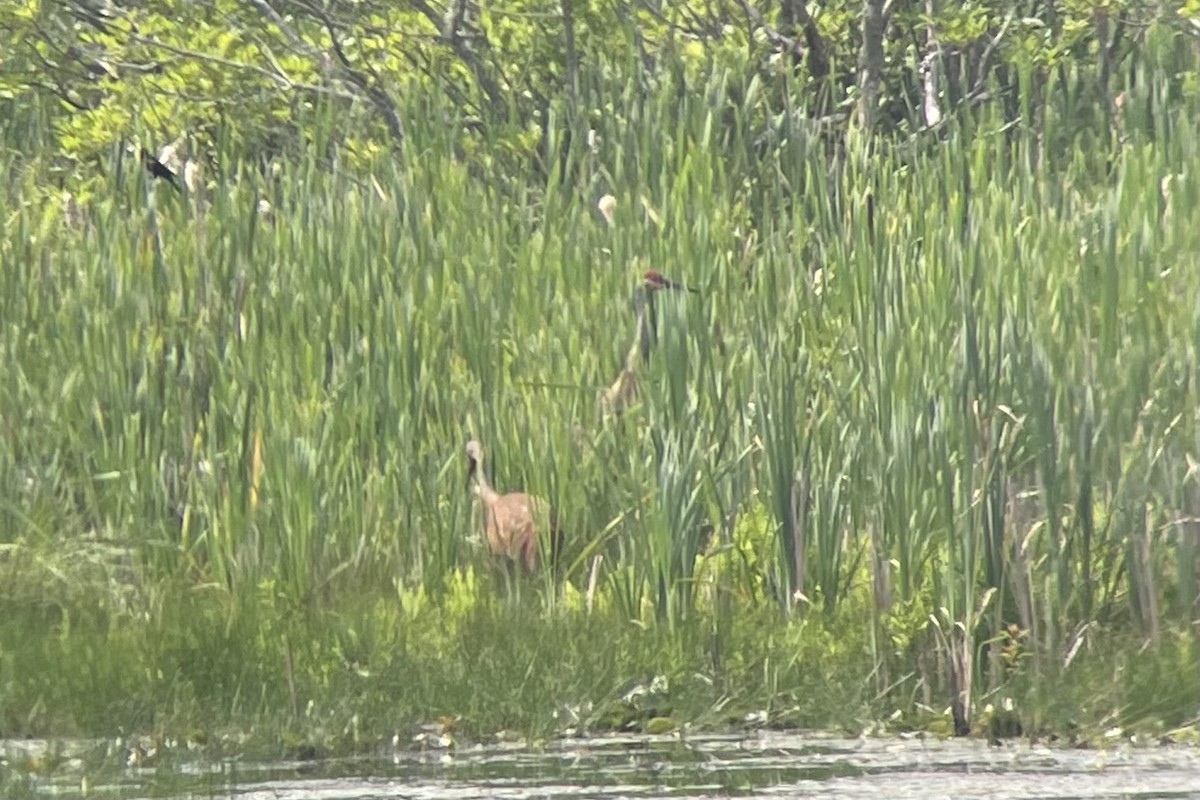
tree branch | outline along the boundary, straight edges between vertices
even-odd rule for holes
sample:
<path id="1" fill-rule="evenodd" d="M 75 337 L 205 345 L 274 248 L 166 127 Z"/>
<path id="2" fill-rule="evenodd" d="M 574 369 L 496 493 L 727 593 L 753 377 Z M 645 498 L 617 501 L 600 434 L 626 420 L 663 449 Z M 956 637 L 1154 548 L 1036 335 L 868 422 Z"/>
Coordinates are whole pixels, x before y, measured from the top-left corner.
<path id="1" fill-rule="evenodd" d="M 338 62 L 334 67 L 338 76 L 345 82 L 358 90 L 361 95 L 366 97 L 383 118 L 395 143 L 400 144 L 405 139 L 405 129 L 394 101 L 386 91 L 366 77 L 361 70 L 355 68 L 343 50 L 340 36 L 332 19 L 314 3 L 292 0 L 292 4 L 319 20 L 325 27 Z M 248 0 L 274 22 L 294 46 L 321 64 L 330 63 L 324 53 L 317 47 L 304 39 L 264 0 Z"/>
<path id="2" fill-rule="evenodd" d="M 441 41 L 450 47 L 456 55 L 471 72 L 478 86 L 487 98 L 493 112 L 498 114 L 504 105 L 499 85 L 488 72 L 476 54 L 467 44 L 461 33 L 461 17 L 456 17 L 455 21 L 458 27 L 451 29 L 446 20 L 439 20 L 439 14 L 424 0 L 409 0 L 410 4 L 426 17 L 434 27 L 442 32 Z"/>
<path id="3" fill-rule="evenodd" d="M 305 91 L 353 101 L 361 98 L 357 95 L 327 87 L 310 84 L 293 80 L 277 63 L 263 45 L 259 43 L 265 55 L 275 69 L 270 69 L 254 64 L 232 60 L 162 42 L 150 37 L 139 35 L 130 35 L 132 40 L 147 47 L 160 49 L 179 56 L 262 76 L 284 89 Z"/>

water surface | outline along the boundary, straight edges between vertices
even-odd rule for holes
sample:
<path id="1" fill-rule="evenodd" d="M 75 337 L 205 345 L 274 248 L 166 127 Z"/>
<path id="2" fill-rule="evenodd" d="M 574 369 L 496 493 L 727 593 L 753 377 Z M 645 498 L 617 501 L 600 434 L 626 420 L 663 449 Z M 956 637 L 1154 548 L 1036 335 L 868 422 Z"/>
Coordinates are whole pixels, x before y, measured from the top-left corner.
<path id="1" fill-rule="evenodd" d="M 640 736 L 564 740 L 537 747 L 507 744 L 399 749 L 381 757 L 257 763 L 234 759 L 212 762 L 176 758 L 153 767 L 107 767 L 90 761 L 82 745 L 76 754 L 62 747 L 55 765 L 13 784 L 14 769 L 48 747 L 40 742 L 3 742 L 3 763 L 18 796 L 67 798 L 227 798 L 231 800 L 363 800 L 444 798 L 448 800 L 562 798 L 609 800 L 616 798 L 700 798 L 719 797 L 919 799 L 936 798 L 1007 800 L 1011 798 L 1200 798 L 1200 748 L 1185 745 L 1137 746 L 1124 742 L 1101 749 L 1072 749 L 1012 741 L 993 748 L 987 742 L 922 738 L 851 739 L 811 734 L 762 732 L 745 736 L 648 737 Z"/>

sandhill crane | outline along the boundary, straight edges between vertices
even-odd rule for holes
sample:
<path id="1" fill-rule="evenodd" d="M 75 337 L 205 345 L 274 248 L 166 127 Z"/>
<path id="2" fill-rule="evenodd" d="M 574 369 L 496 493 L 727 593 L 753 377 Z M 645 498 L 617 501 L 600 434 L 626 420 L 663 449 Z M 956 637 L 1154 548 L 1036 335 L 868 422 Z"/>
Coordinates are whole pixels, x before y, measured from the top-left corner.
<path id="1" fill-rule="evenodd" d="M 657 326 L 655 315 L 653 296 L 655 292 L 666 289 L 698 293 L 697 289 L 673 281 L 653 270 L 647 270 L 643 276 L 643 281 L 633 292 L 633 303 L 637 320 L 635 338 L 626 356 L 625 365 L 612 385 L 601 394 L 600 405 L 601 418 L 620 413 L 636 396 L 636 372 L 639 362 L 644 363 L 649 361 L 651 351 L 656 338 Z"/>
<path id="2" fill-rule="evenodd" d="M 660 273 L 654 270 L 647 270 L 643 276 L 643 284 L 649 292 L 664 289 L 681 290 L 698 294 L 699 290 L 674 281 L 667 278 Z"/>
<path id="3" fill-rule="evenodd" d="M 544 499 L 521 492 L 499 493 L 491 486 L 483 467 L 484 454 L 482 445 L 476 439 L 466 443 L 468 462 L 468 482 L 475 480 L 474 492 L 480 499 L 484 515 L 483 526 L 486 539 L 493 555 L 521 564 L 531 573 L 536 572 L 540 563 L 539 529 L 545 527 L 549 528 L 552 559 L 561 544 L 561 533 L 557 527 L 554 511 Z"/>
<path id="4" fill-rule="evenodd" d="M 600 410 L 602 418 L 620 413 L 636 396 L 636 370 L 640 361 L 648 361 L 651 347 L 650 326 L 647 317 L 647 294 L 640 285 L 635 291 L 633 298 L 637 321 L 635 338 L 627 354 L 623 368 L 612 385 L 600 395 Z"/>

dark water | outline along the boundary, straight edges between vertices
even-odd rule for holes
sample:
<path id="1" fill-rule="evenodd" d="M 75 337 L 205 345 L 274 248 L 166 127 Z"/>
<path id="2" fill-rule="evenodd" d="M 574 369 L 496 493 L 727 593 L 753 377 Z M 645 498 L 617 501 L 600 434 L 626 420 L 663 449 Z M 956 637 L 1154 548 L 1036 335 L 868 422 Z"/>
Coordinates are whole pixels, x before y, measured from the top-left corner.
<path id="1" fill-rule="evenodd" d="M 1101 749 L 1069 749 L 1010 742 L 994 748 L 980 741 L 917 739 L 848 739 L 809 734 L 763 732 L 751 736 L 619 737 L 559 741 L 538 749 L 506 744 L 451 749 L 398 750 L 386 758 L 335 759 L 285 763 L 203 762 L 175 759 L 170 766 L 112 768 L 90 762 L 83 744 L 74 756 L 66 746 L 49 762 L 46 743 L 0 742 L 3 797 L 60 798 L 225 798 L 232 800 L 373 800 L 377 798 L 444 798 L 455 800 L 482 798 L 696 798 L 723 797 L 915 799 L 920 798 L 989 798 L 1200 798 L 1200 748 L 1185 745 L 1142 746 L 1120 743 Z"/>

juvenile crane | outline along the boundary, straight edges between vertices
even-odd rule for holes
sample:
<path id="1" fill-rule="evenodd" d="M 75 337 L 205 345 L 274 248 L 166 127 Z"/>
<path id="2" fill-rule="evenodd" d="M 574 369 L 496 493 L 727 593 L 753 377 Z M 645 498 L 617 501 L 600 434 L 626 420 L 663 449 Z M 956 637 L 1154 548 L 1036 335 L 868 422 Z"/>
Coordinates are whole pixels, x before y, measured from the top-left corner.
<path id="1" fill-rule="evenodd" d="M 628 351 L 623 368 L 612 385 L 600 395 L 600 411 L 602 417 L 618 414 L 636 397 L 636 371 L 639 363 L 648 363 L 651 351 L 656 340 L 657 328 L 653 296 L 655 292 L 666 289 L 698 293 L 697 289 L 673 281 L 653 270 L 644 272 L 642 283 L 633 292 L 633 304 L 636 316 L 636 331 L 633 343 Z"/>
<path id="2" fill-rule="evenodd" d="M 552 560 L 561 543 L 561 533 L 557 526 L 554 511 L 544 499 L 522 492 L 498 493 L 491 485 L 483 468 L 484 453 L 482 445 L 477 440 L 469 440 L 466 445 L 468 461 L 468 484 L 474 479 L 474 492 L 480 499 L 482 505 L 484 534 L 493 555 L 521 565 L 530 573 L 536 572 L 540 565 L 539 529 L 544 525 L 549 527 Z"/>

